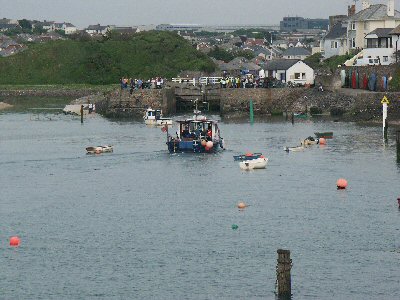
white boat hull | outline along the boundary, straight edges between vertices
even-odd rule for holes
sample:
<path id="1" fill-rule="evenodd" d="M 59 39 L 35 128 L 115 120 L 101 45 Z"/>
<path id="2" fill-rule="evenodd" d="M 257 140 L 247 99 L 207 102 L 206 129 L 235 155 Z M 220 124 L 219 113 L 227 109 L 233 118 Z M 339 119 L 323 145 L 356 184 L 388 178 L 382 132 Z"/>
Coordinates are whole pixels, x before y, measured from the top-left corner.
<path id="1" fill-rule="evenodd" d="M 88 154 L 93 154 L 108 153 L 113 152 L 113 146 L 109 145 L 103 145 L 105 146 L 88 147 L 87 146 L 86 150 Z"/>
<path id="2" fill-rule="evenodd" d="M 303 146 L 300 146 L 296 147 L 286 147 L 283 149 L 287 152 L 299 152 L 304 150 L 304 147 Z"/>
<path id="3" fill-rule="evenodd" d="M 145 119 L 145 124 L 148 125 L 158 126 L 173 125 L 173 123 L 172 119 L 157 119 L 159 120 L 151 119 Z"/>
<path id="4" fill-rule="evenodd" d="M 263 169 L 265 169 L 267 165 L 268 161 L 268 158 L 257 158 L 259 159 L 247 160 L 243 161 L 239 163 L 240 168 L 243 170 Z"/>

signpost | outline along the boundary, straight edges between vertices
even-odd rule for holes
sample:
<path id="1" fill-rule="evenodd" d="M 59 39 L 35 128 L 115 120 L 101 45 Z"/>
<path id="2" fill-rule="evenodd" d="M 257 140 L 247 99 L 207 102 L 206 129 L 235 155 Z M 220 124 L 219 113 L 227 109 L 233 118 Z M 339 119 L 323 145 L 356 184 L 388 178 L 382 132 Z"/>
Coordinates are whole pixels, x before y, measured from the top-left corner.
<path id="1" fill-rule="evenodd" d="M 384 138 L 387 139 L 387 112 L 388 106 L 390 103 L 387 97 L 385 96 L 384 96 L 381 102 L 383 106 L 383 130 Z"/>

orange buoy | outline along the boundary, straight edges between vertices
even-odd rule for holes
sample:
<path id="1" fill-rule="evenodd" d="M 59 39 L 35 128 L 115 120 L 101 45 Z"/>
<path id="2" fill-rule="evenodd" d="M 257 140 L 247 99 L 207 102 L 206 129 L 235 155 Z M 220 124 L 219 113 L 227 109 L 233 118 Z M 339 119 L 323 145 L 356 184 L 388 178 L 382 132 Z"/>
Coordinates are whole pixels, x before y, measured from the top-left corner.
<path id="1" fill-rule="evenodd" d="M 207 141 L 203 139 L 202 141 L 201 139 L 201 144 L 204 148 L 206 146 L 207 142 Z"/>
<path id="2" fill-rule="evenodd" d="M 213 146 L 213 142 L 211 141 L 207 141 L 206 146 L 207 147 L 211 149 Z"/>
<path id="3" fill-rule="evenodd" d="M 10 246 L 14 247 L 18 247 L 20 244 L 20 238 L 16 236 L 14 236 L 10 238 Z"/>
<path id="4" fill-rule="evenodd" d="M 320 138 L 319 140 L 319 144 L 322 145 L 326 145 L 327 143 L 326 139 L 324 138 Z"/>
<path id="5" fill-rule="evenodd" d="M 249 152 L 248 152 L 244 155 L 247 157 L 253 156 L 253 154 Z"/>
<path id="6" fill-rule="evenodd" d="M 239 209 L 244 209 L 248 206 L 243 202 L 239 202 L 237 206 Z"/>
<path id="7" fill-rule="evenodd" d="M 337 188 L 340 189 L 346 189 L 346 188 L 348 184 L 347 180 L 346 180 L 342 178 L 341 178 L 337 180 Z"/>
<path id="8" fill-rule="evenodd" d="M 210 148 L 206 146 L 205 149 L 205 151 L 209 151 L 210 149 Z"/>

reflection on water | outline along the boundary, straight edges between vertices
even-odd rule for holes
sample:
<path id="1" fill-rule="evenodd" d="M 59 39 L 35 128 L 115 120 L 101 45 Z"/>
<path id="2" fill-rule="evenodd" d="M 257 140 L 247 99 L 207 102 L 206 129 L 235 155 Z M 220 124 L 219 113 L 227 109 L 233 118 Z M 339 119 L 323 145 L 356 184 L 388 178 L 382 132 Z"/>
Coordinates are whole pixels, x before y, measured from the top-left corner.
<path id="1" fill-rule="evenodd" d="M 389 144 L 384 148 L 381 128 L 328 121 L 300 121 L 294 125 L 281 119 L 257 121 L 252 125 L 247 122 L 221 122 L 221 133 L 227 143 L 228 150 L 211 155 L 169 154 L 160 128 L 148 128 L 140 121 L 110 121 L 98 116 L 85 119 L 83 126 L 78 119 L 60 115 L 48 120 L 31 121 L 30 114 L 0 114 L 0 183 L 0 239 L 1 261 L 0 284 L 4 298 L 35 299 L 41 298 L 70 299 L 100 297 L 114 299 L 274 299 L 276 252 L 278 248 L 290 249 L 294 265 L 292 271 L 292 291 L 295 299 L 385 299 L 399 294 L 398 278 L 400 241 L 399 234 L 399 215 L 396 200 L 399 195 L 399 169 L 396 163 L 396 146 L 393 134 L 389 131 Z M 267 169 L 250 172 L 242 171 L 232 157 L 248 151 L 261 152 L 269 158 Z M 317 131 L 334 131 L 334 138 L 324 147 L 316 145 L 297 153 L 285 153 L 283 147 L 295 145 Z M 114 153 L 87 155 L 84 147 L 102 144 L 114 144 Z M 22 240 L 21 248 L 11 249 L 6 242 L 11 235 L 19 235 Z M 336 191 L 336 180 L 342 177 L 348 179 L 349 187 L 344 191 Z M 251 206 L 239 212 L 236 204 L 242 200 Z M 238 230 L 232 230 L 232 224 L 238 224 Z"/>

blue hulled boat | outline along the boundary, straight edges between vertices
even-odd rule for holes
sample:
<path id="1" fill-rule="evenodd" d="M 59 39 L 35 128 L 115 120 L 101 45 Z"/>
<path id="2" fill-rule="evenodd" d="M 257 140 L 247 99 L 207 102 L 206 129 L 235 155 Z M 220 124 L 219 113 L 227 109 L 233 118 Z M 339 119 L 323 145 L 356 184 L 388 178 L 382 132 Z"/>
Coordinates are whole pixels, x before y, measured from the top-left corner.
<path id="1" fill-rule="evenodd" d="M 170 135 L 168 131 L 168 126 L 164 127 L 167 134 L 167 145 L 170 153 L 188 152 L 197 153 L 209 153 L 217 151 L 220 148 L 224 149 L 224 143 L 223 139 L 220 135 L 220 131 L 218 126 L 218 122 L 213 120 L 209 120 L 204 116 L 200 116 L 200 111 L 196 110 L 193 119 L 177 120 L 178 128 L 174 136 Z"/>

